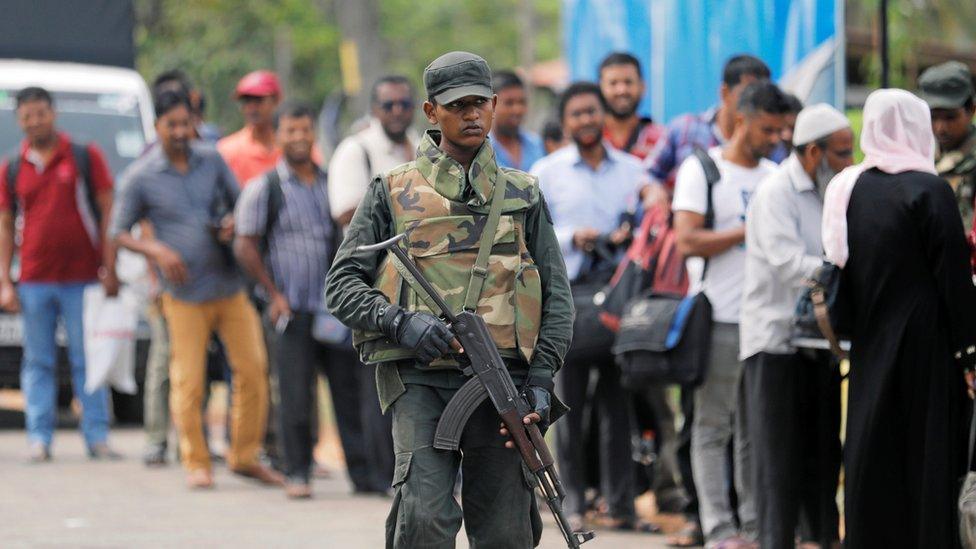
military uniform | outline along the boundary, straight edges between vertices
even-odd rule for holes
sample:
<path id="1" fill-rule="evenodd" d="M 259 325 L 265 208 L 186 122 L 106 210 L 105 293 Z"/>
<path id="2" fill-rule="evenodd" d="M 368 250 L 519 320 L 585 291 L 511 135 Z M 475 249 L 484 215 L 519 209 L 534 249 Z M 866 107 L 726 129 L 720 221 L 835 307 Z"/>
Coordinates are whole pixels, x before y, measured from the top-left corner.
<path id="1" fill-rule="evenodd" d="M 379 242 L 405 231 L 407 251 L 453 309 L 461 310 L 491 203 L 497 192 L 505 192 L 494 237 L 483 290 L 478 297 L 476 311 L 483 316 L 517 386 L 530 383 L 551 388 L 553 375 L 560 368 L 572 335 L 573 307 L 567 275 L 549 215 L 535 178 L 521 171 L 499 168 L 489 142 L 484 142 L 467 172 L 439 148 L 440 132 L 428 130 L 419 145 L 417 159 L 374 179 L 356 212 L 330 272 L 326 288 L 329 311 L 355 330 L 354 339 L 364 362 L 377 364 L 377 387 L 382 409 L 392 410 L 396 466 L 394 481 L 395 497 L 387 523 L 387 547 L 453 547 L 463 517 L 471 548 L 523 548 L 537 545 L 542 527 L 532 490 L 533 483 L 516 450 L 505 449 L 498 415 L 487 401 L 470 418 L 461 439 L 460 452 L 433 449 L 435 427 L 448 401 L 467 380 L 451 357 L 424 364 L 382 334 L 381 318 L 391 302 L 409 311 L 432 311 L 431 306 L 404 281 L 390 257 L 354 253 L 355 247 Z M 459 466 L 463 470 L 462 511 L 452 495 Z M 560 415 L 555 401 L 551 418 Z"/>
<path id="2" fill-rule="evenodd" d="M 955 194 L 964 225 L 964 230 L 968 233 L 973 227 L 974 200 L 976 200 L 976 126 L 970 124 L 968 136 L 953 150 L 940 150 L 936 157 L 936 169 L 939 175 L 949 182 Z M 974 92 L 972 76 L 967 66 L 957 61 L 950 61 L 929 68 L 920 75 L 918 82 L 919 94 L 927 103 L 931 109 L 946 109 L 953 110 L 963 108 L 974 99 Z"/>
<path id="3" fill-rule="evenodd" d="M 959 148 L 951 151 L 940 151 L 936 159 L 936 168 L 939 175 L 947 180 L 952 187 L 956 195 L 965 230 L 968 232 L 973 226 L 974 200 L 976 200 L 976 126 L 971 126 L 969 136 Z"/>

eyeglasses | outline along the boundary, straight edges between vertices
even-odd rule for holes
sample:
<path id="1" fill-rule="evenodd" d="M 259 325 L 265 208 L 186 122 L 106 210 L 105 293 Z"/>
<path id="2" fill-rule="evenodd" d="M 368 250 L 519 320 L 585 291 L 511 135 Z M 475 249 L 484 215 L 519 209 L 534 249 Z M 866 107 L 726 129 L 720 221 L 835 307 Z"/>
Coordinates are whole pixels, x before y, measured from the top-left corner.
<path id="1" fill-rule="evenodd" d="M 413 101 L 408 99 L 402 99 L 404 100 L 391 101 L 387 101 L 379 103 L 379 107 L 386 112 L 392 112 L 397 105 L 404 111 L 408 111 L 413 109 L 414 105 Z"/>

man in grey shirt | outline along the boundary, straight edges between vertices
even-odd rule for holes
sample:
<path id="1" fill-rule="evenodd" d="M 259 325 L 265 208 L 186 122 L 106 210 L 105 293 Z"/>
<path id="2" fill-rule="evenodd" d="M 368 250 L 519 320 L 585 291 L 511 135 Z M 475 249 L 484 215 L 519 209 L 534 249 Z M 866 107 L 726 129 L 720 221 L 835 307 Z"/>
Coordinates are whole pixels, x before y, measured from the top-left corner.
<path id="1" fill-rule="evenodd" d="M 840 464 L 839 426 L 840 422 L 839 377 L 836 363 L 825 351 L 799 350 L 790 343 L 792 316 L 805 282 L 822 263 L 821 222 L 823 193 L 832 176 L 852 163 L 853 134 L 845 115 L 824 103 L 805 108 L 797 117 L 793 138 L 794 151 L 775 172 L 766 178 L 752 197 L 747 213 L 745 274 L 740 323 L 740 359 L 744 361 L 744 386 L 747 402 L 747 428 L 753 447 L 755 497 L 761 547 L 794 547 L 801 508 L 807 520 L 800 538 L 827 548 L 838 542 L 838 511 L 834 501 Z"/>
<path id="2" fill-rule="evenodd" d="M 312 160 L 315 112 L 302 104 L 284 104 L 276 113 L 274 123 L 276 143 L 284 153 L 275 168 L 247 184 L 235 209 L 235 252 L 241 265 L 259 284 L 258 290 L 266 298 L 268 319 L 273 327 L 270 348 L 277 375 L 277 431 L 284 453 L 284 467 L 287 475 L 286 494 L 291 498 L 311 497 L 310 477 L 314 436 L 311 418 L 315 410 L 316 372 L 321 371 L 327 376 L 348 471 L 357 493 L 387 493 L 391 481 L 373 478 L 368 462 L 360 413 L 360 388 L 358 359 L 350 341 L 341 340 L 349 332 L 343 328 L 328 342 L 317 341 L 314 327 L 317 320 L 325 323 L 323 297 L 325 278 L 339 243 L 340 230 L 330 215 L 326 175 Z"/>
<path id="3" fill-rule="evenodd" d="M 233 233 L 232 210 L 238 194 L 235 178 L 214 149 L 192 141 L 191 108 L 187 96 L 174 90 L 158 94 L 155 106 L 158 143 L 124 172 L 110 231 L 117 244 L 146 256 L 159 270 L 165 283 L 162 303 L 170 337 L 171 410 L 180 441 L 181 460 L 187 472 L 187 482 L 191 488 L 210 488 L 213 484 L 210 458 L 203 432 L 201 407 L 204 390 L 206 345 L 215 330 L 226 348 L 233 373 L 232 437 L 227 463 L 234 472 L 270 484 L 282 484 L 282 477 L 259 464 L 258 458 L 267 412 L 267 361 L 258 315 L 243 289 L 243 280 L 228 246 Z M 152 225 L 154 240 L 139 240 L 129 232 L 133 225 L 144 219 Z"/>

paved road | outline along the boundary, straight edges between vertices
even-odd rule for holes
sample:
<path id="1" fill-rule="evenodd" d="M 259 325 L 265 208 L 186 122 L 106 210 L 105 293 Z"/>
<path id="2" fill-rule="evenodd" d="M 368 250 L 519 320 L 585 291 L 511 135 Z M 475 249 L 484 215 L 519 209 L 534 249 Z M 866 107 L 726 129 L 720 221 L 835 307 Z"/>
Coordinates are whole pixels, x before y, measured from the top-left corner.
<path id="1" fill-rule="evenodd" d="M 57 433 L 52 464 L 28 465 L 23 431 L 10 428 L 0 431 L 0 547 L 288 547 L 383 548 L 383 524 L 390 500 L 351 496 L 342 474 L 333 479 L 315 481 L 315 499 L 297 502 L 287 501 L 280 491 L 259 486 L 229 474 L 223 467 L 216 470 L 217 489 L 206 492 L 191 492 L 184 487 L 182 473 L 176 465 L 148 471 L 139 461 L 142 439 L 139 430 L 121 430 L 113 433 L 113 445 L 125 454 L 126 460 L 112 463 L 90 462 L 85 456 L 80 435 L 76 430 L 62 430 Z M 664 548 L 663 537 L 599 531 L 597 540 L 587 544 L 586 549 Z M 541 547 L 555 549 L 566 547 L 549 521 Z M 459 539 L 458 547 L 468 547 L 464 539 Z"/>

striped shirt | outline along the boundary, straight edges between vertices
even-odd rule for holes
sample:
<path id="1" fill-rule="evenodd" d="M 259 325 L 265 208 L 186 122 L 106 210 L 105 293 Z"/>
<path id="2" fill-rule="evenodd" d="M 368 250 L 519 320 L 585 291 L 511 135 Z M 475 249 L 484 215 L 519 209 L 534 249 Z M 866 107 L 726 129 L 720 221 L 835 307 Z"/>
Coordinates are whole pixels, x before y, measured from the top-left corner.
<path id="1" fill-rule="evenodd" d="M 648 169 L 652 179 L 673 189 L 678 167 L 691 155 L 696 148 L 708 150 L 725 142 L 716 123 L 718 108 L 714 107 L 700 114 L 686 114 L 678 117 L 670 123 L 663 141 L 659 145 L 658 151 L 651 161 Z"/>
<path id="2" fill-rule="evenodd" d="M 293 311 L 316 313 L 322 304 L 322 296 L 326 275 L 330 266 L 335 228 L 330 213 L 326 174 L 318 169 L 315 184 L 308 185 L 299 180 L 284 161 L 280 159 L 275 168 L 280 178 L 283 197 L 280 209 L 272 226 L 268 229 L 268 174 L 260 175 L 245 186 L 235 209 L 235 229 L 238 235 L 266 237 L 267 248 L 264 252 L 265 265 L 278 290 L 286 297 Z"/>

